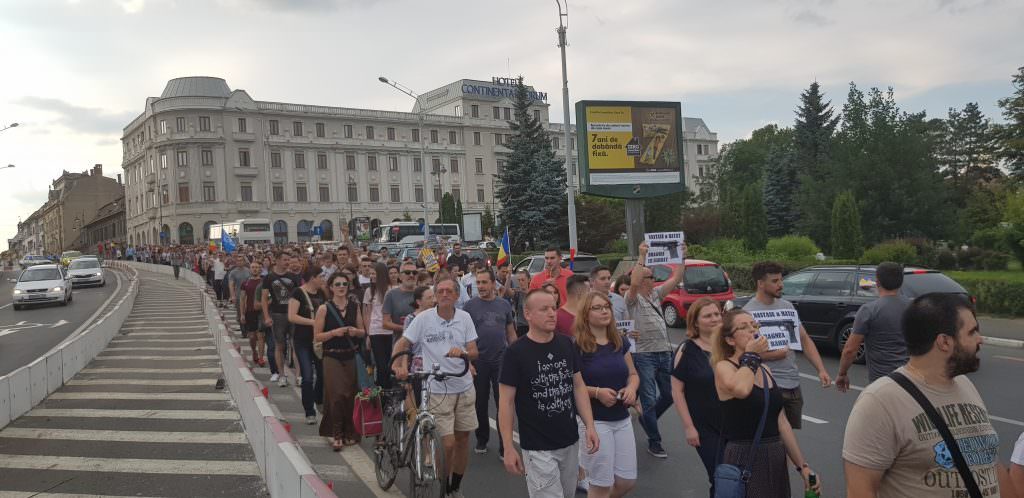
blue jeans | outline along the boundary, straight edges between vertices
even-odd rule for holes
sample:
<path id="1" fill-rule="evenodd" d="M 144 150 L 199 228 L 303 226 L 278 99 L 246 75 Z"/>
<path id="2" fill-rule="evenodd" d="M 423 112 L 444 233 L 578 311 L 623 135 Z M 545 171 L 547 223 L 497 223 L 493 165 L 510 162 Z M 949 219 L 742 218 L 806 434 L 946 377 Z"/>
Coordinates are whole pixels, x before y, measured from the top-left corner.
<path id="1" fill-rule="evenodd" d="M 322 363 L 314 355 L 312 343 L 299 340 L 294 342 L 295 353 L 298 360 L 301 379 L 301 400 L 306 416 L 316 416 L 315 403 L 321 403 L 323 398 L 323 376 Z"/>
<path id="2" fill-rule="evenodd" d="M 641 426 L 647 434 L 649 445 L 661 442 L 662 439 L 657 424 L 658 419 L 673 403 L 670 378 L 672 367 L 672 354 L 669 350 L 664 352 L 634 353 L 633 360 L 640 379 L 639 396 L 643 410 L 640 420 Z"/>

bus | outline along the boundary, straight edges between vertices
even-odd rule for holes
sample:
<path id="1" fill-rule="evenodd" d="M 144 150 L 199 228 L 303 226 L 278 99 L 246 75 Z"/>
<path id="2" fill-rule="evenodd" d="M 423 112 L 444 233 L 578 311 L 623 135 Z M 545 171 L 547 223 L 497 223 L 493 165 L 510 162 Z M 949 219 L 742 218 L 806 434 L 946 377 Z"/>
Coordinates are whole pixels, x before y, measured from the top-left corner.
<path id="1" fill-rule="evenodd" d="M 273 240 L 273 235 L 269 219 L 252 219 L 241 219 L 231 222 L 220 224 L 215 224 L 210 226 L 210 240 L 219 246 L 221 240 L 222 232 L 226 231 L 235 240 L 237 244 L 260 245 L 272 244 Z"/>
<path id="2" fill-rule="evenodd" d="M 417 222 L 393 222 L 387 224 L 383 224 L 373 230 L 372 241 L 382 243 L 415 243 L 423 240 L 423 230 Z M 431 224 L 429 230 L 430 238 L 434 239 L 440 236 L 451 242 L 461 241 L 461 231 L 458 224 Z"/>

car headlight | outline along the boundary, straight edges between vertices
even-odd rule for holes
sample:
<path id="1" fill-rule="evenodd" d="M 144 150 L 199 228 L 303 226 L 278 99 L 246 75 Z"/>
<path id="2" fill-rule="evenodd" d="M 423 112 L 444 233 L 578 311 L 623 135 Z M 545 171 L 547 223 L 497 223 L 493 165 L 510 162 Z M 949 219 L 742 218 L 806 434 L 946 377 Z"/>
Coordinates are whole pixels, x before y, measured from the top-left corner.
<path id="1" fill-rule="evenodd" d="M 57 286 L 52 289 L 52 291 L 57 292 L 59 292 L 63 290 L 63 287 Z"/>
<path id="2" fill-rule="evenodd" d="M 15 289 L 13 292 L 14 295 L 19 295 L 23 293 L 23 291 L 18 289 Z"/>
<path id="3" fill-rule="evenodd" d="M 102 276 L 102 272 L 97 272 L 93 275 L 96 276 Z"/>

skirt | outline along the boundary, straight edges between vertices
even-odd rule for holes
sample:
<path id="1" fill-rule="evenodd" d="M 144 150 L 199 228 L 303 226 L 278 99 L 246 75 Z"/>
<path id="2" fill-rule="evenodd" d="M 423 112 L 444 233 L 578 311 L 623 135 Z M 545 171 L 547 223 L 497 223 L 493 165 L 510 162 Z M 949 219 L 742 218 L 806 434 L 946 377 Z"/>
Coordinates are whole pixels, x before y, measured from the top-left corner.
<path id="1" fill-rule="evenodd" d="M 357 390 L 356 361 L 352 359 L 344 361 L 325 355 L 323 359 L 324 385 L 324 392 L 323 415 L 319 429 L 319 435 L 330 438 L 339 439 L 360 440 L 359 436 L 356 432 L 353 420 L 354 400 Z"/>
<path id="2" fill-rule="evenodd" d="M 789 470 L 787 464 L 787 456 L 784 444 L 778 436 L 770 438 L 762 438 L 756 450 L 753 458 L 749 459 L 751 476 L 747 489 L 747 496 L 761 498 L 790 498 L 790 491 Z M 752 441 L 726 442 L 723 459 L 723 463 L 738 465 L 747 464 Z"/>

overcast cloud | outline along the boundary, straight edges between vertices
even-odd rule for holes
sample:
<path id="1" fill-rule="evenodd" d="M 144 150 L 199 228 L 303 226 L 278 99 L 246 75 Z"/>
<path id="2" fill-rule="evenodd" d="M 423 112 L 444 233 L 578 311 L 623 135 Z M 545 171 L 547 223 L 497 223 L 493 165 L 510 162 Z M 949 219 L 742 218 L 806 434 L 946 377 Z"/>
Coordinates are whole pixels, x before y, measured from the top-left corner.
<path id="1" fill-rule="evenodd" d="M 0 58 L 5 64 L 0 83 L 0 123 L 20 122 L 23 126 L 0 133 L 0 164 L 17 164 L 0 174 L 0 235 L 12 237 L 18 217 L 26 217 L 45 200 L 46 185 L 63 170 L 80 171 L 102 162 L 109 177 L 121 171 L 120 129 L 142 111 L 146 97 L 159 95 L 168 79 L 190 75 L 220 76 L 255 99 L 393 110 L 410 110 L 410 99 L 375 81 L 382 74 L 422 92 L 461 78 L 519 75 L 548 95 L 554 121 L 561 121 L 560 61 L 556 41 L 557 11 L 553 1 L 477 2 L 438 0 L 0 0 Z M 570 100 L 593 99 L 681 100 L 685 115 L 703 118 L 724 144 L 768 123 L 791 124 L 798 94 L 817 79 L 838 108 L 843 103 L 850 80 L 864 88 L 893 86 L 902 108 L 938 116 L 974 100 L 997 121 L 996 100 L 1011 93 L 1010 77 L 1024 62 L 1024 2 L 1013 0 L 736 0 L 696 3 L 667 0 L 592 0 L 570 4 L 569 63 Z"/>

